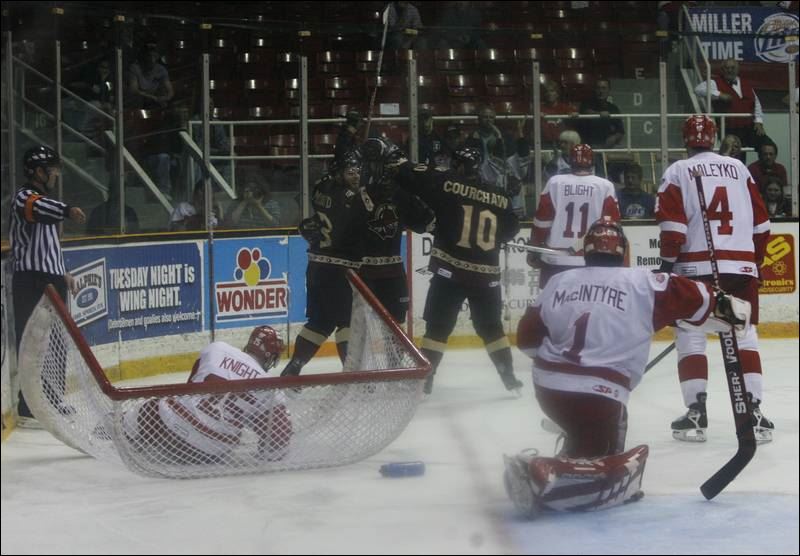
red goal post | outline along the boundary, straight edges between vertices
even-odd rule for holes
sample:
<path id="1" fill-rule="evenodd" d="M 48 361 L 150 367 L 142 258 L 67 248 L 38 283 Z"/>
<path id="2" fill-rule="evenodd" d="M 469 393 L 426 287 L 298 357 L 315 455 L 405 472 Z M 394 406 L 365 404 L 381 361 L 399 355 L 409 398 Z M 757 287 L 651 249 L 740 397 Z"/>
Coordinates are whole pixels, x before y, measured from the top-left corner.
<path id="1" fill-rule="evenodd" d="M 58 294 L 49 286 L 30 318 L 20 345 L 19 365 L 22 390 L 35 416 L 47 430 L 67 444 L 96 458 L 118 462 L 143 475 L 186 478 L 325 467 L 351 463 L 370 457 L 392 442 L 406 427 L 421 400 L 424 381 L 431 366 L 355 273 L 347 273 L 353 289 L 353 313 L 348 357 L 342 373 L 337 368 L 321 374 L 206 383 L 177 384 L 124 388 L 111 384 Z"/>

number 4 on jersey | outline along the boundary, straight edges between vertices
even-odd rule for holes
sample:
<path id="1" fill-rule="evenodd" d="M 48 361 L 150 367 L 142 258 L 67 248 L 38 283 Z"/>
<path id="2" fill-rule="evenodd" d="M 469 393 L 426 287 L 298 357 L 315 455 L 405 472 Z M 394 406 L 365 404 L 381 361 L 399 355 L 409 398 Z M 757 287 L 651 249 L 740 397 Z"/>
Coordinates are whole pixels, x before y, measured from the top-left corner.
<path id="1" fill-rule="evenodd" d="M 716 186 L 713 196 L 707 210 L 707 214 L 709 221 L 720 221 L 720 225 L 717 229 L 718 235 L 731 235 L 733 232 L 733 227 L 729 224 L 733 219 L 733 215 L 729 208 L 729 204 L 726 187 L 721 186 Z"/>

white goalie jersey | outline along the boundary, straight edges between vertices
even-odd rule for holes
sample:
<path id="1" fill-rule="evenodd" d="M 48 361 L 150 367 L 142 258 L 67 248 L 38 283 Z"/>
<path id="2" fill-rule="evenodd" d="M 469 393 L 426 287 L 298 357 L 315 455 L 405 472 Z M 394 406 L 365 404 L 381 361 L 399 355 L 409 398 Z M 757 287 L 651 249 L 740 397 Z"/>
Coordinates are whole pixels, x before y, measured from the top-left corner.
<path id="1" fill-rule="evenodd" d="M 588 269 L 574 269 L 558 274 L 552 278 L 520 322 L 518 332 L 518 347 L 534 359 L 534 382 L 544 388 L 604 396 L 625 404 L 632 390 L 641 380 L 647 360 L 652 334 L 657 330 L 680 319 L 696 324 L 704 322 L 715 305 L 708 285 L 665 273 L 653 273 L 644 268 L 592 267 Z"/>
<path id="2" fill-rule="evenodd" d="M 265 456 L 270 457 L 275 456 L 266 452 L 287 443 L 292 430 L 284 406 L 286 401 L 283 393 L 277 390 L 259 390 L 252 392 L 213 394 L 199 396 L 171 397 L 157 401 L 157 412 L 145 405 L 137 417 L 139 429 L 154 428 L 164 429 L 205 457 L 220 458 L 238 446 L 244 430 L 251 430 L 263 440 Z M 265 378 L 267 374 L 256 360 L 246 353 L 223 342 L 214 342 L 203 348 L 187 382 L 198 383 Z"/>

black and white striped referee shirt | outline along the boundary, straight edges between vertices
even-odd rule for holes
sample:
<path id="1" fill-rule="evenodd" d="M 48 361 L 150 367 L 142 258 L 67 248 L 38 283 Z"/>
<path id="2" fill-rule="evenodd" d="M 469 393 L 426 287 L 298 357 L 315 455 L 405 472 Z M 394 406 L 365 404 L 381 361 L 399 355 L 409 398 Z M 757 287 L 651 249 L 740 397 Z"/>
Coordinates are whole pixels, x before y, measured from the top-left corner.
<path id="1" fill-rule="evenodd" d="M 15 271 L 36 271 L 63 276 L 66 272 L 58 232 L 58 223 L 68 217 L 69 207 L 65 203 L 46 197 L 39 191 L 28 186 L 24 186 L 17 191 L 12 208 L 10 232 L 10 237 Z"/>

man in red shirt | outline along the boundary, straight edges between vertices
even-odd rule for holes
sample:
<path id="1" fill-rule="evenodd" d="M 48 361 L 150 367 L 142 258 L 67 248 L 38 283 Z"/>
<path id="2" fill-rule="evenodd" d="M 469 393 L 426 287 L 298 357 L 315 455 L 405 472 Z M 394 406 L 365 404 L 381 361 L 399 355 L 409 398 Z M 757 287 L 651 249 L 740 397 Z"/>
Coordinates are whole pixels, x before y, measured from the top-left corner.
<path id="1" fill-rule="evenodd" d="M 749 80 L 744 79 L 739 76 L 739 64 L 737 60 L 730 58 L 723 61 L 720 70 L 721 75 L 714 76 L 710 82 L 702 82 L 695 88 L 695 92 L 701 99 L 705 99 L 708 90 L 710 90 L 713 111 L 721 113 L 746 113 L 752 115 L 747 117 L 730 117 L 725 120 L 725 133 L 738 136 L 745 147 L 752 147 L 757 150 L 761 143 L 768 139 L 765 134 L 761 104 Z M 741 153 L 738 158 L 745 163 L 745 154 Z"/>
<path id="2" fill-rule="evenodd" d="M 769 177 L 776 176 L 780 178 L 783 185 L 788 183 L 786 168 L 781 164 L 776 162 L 778 150 L 777 146 L 771 141 L 767 141 L 762 144 L 758 150 L 759 160 L 749 165 L 748 168 L 762 195 L 764 197 L 766 185 Z"/>

